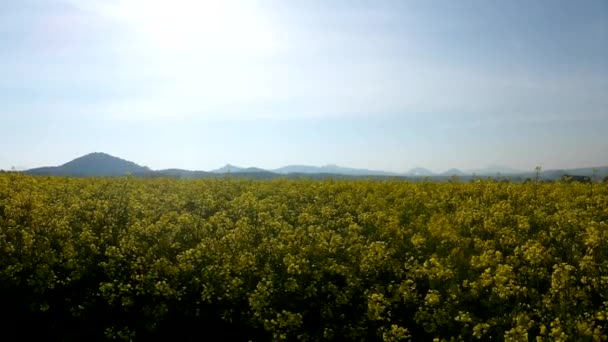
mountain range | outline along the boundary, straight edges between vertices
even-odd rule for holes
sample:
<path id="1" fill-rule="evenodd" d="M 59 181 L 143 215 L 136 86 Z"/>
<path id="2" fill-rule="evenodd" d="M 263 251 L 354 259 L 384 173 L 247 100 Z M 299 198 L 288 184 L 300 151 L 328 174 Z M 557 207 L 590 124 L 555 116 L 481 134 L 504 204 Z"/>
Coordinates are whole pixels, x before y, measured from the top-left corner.
<path id="1" fill-rule="evenodd" d="M 405 173 L 398 173 L 385 171 L 353 168 L 334 165 L 317 166 L 301 165 L 290 165 L 275 169 L 267 170 L 255 167 L 241 167 L 228 164 L 220 168 L 209 171 L 196 171 L 176 169 L 153 170 L 145 166 L 141 166 L 133 162 L 99 152 L 94 152 L 78 158 L 59 166 L 35 168 L 23 171 L 24 173 L 33 175 L 76 176 L 82 177 L 93 176 L 122 176 L 128 174 L 141 177 L 161 177 L 196 178 L 215 177 L 228 174 L 237 176 L 266 179 L 281 177 L 335 178 L 354 177 L 395 178 L 423 178 L 427 177 L 438 180 L 445 179 L 455 176 L 466 178 L 483 176 L 519 178 L 532 178 L 536 174 L 532 171 L 526 172 L 502 166 L 492 165 L 487 168 L 463 171 L 453 168 L 441 173 L 436 173 L 421 167 L 416 167 Z M 604 177 L 608 176 L 608 167 L 600 167 L 596 168 L 582 168 L 563 170 L 552 170 L 542 171 L 543 179 L 557 179 L 565 175 L 574 175 Z"/>

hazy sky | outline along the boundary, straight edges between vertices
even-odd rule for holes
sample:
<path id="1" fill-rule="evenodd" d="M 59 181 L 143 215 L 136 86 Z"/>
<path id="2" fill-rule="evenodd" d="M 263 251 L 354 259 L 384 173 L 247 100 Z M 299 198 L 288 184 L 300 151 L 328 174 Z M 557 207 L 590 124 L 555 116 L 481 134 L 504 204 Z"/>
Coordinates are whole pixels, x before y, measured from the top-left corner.
<path id="1" fill-rule="evenodd" d="M 154 168 L 213 169 L 226 163 L 272 168 L 290 164 L 338 165 L 402 171 L 421 165 L 438 172 L 453 167 L 465 169 L 500 164 L 530 170 L 539 164 L 546 168 L 608 165 L 608 0 L 401 1 L 314 0 L 310 1 L 102 0 L 4 0 L 0 2 L 0 168 L 58 165 L 92 151 L 106 152 Z"/>

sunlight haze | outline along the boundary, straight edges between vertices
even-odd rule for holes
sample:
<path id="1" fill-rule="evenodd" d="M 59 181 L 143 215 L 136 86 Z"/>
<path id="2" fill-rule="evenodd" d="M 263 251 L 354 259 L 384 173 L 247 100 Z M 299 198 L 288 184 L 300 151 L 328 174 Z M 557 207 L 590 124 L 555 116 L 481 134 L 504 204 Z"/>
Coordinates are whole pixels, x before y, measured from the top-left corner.
<path id="1" fill-rule="evenodd" d="M 21 0 L 0 2 L 0 169 L 27 168 L 60 164 L 93 151 L 105 152 L 155 169 L 170 168 L 208 170 L 229 164 L 272 169 L 291 164 L 318 165 L 329 164 L 401 172 L 420 166 L 439 172 L 452 168 L 473 169 L 498 164 L 520 169 L 608 166 L 608 2 L 602 0 L 566 1 L 274 1 Z"/>

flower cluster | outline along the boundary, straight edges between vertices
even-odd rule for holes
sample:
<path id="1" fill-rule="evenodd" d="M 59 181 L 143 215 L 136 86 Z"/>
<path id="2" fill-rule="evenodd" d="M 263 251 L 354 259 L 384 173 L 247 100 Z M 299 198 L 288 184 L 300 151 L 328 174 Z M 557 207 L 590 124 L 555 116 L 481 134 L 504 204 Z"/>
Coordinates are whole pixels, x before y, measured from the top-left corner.
<path id="1" fill-rule="evenodd" d="M 289 180 L 255 181 L 229 178 L 198 180 L 114 178 L 36 178 L 13 173 L 0 175 L 0 307 L 3 340 L 31 339 L 28 334 L 43 333 L 46 340 L 187 340 L 225 336 L 225 340 L 371 340 L 398 341 L 409 340 L 600 341 L 608 339 L 608 184 L 514 184 L 485 181 L 444 183 L 360 180 Z M 38 329 L 22 331 L 23 322 Z"/>

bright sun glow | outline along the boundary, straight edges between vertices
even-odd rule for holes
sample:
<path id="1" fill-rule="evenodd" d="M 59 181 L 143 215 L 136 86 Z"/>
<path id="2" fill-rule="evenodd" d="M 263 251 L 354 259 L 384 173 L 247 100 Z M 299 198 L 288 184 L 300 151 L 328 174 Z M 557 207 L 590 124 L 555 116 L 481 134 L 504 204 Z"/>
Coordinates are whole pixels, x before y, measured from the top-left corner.
<path id="1" fill-rule="evenodd" d="M 147 77 L 153 77 L 156 81 L 148 86 L 155 97 L 146 101 L 132 100 L 107 104 L 103 111 L 113 117 L 138 120 L 156 118 L 171 118 L 195 116 L 208 118 L 220 116 L 232 115 L 229 109 L 236 103 L 257 101 L 272 94 L 271 77 L 250 65 L 277 53 L 280 46 L 270 18 L 254 5 L 254 0 L 68 0 L 80 8 L 110 19 L 120 25 L 120 43 L 128 45 L 128 52 L 123 55 L 125 61 L 115 60 L 118 66 L 122 63 L 137 67 L 140 62 Z"/>
<path id="2" fill-rule="evenodd" d="M 98 1 L 96 7 L 112 17 L 118 18 L 132 28 L 134 33 L 147 44 L 164 49 L 209 50 L 246 50 L 254 52 L 258 50 L 266 50 L 274 47 L 275 43 L 270 24 L 253 5 L 253 1 L 215 0 L 118 0 L 114 1 Z M 72 0 L 82 4 L 84 1 Z"/>

